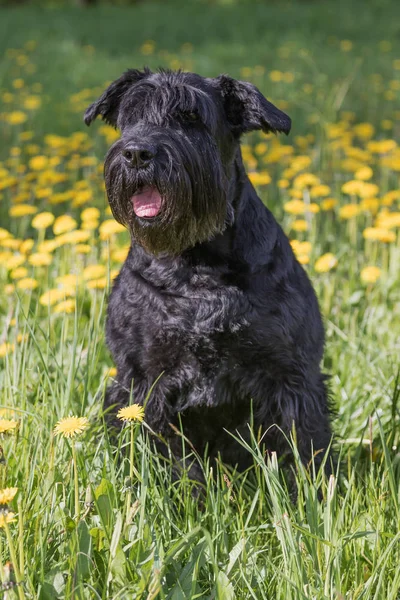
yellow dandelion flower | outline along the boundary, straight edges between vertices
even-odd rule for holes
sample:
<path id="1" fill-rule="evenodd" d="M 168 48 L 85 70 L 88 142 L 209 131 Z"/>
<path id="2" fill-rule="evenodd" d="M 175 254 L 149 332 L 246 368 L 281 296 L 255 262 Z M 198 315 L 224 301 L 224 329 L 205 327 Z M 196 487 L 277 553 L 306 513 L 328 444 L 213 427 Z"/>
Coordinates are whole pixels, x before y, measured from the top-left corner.
<path id="1" fill-rule="evenodd" d="M 7 524 L 14 522 L 16 520 L 15 517 L 15 513 L 11 512 L 6 512 L 8 513 L 1 512 L 0 515 L 0 528 L 4 528 L 6 524 Z"/>
<path id="2" fill-rule="evenodd" d="M 311 242 L 307 241 L 302 242 L 298 240 L 292 240 L 290 243 L 292 247 L 293 250 L 297 256 L 299 256 L 303 254 L 308 254 L 312 251 L 312 246 Z"/>
<path id="3" fill-rule="evenodd" d="M 19 125 L 23 123 L 27 120 L 27 114 L 21 111 L 14 111 L 6 115 L 6 120 L 9 124 L 14 125 Z"/>
<path id="4" fill-rule="evenodd" d="M 38 281 L 33 278 L 26 277 L 21 279 L 17 282 L 17 288 L 23 290 L 33 290 L 37 288 L 38 286 Z"/>
<path id="5" fill-rule="evenodd" d="M 362 182 L 362 185 L 360 189 L 360 195 L 362 198 L 366 198 L 375 197 L 378 193 L 379 195 L 379 188 L 376 184 L 368 182 Z"/>
<path id="6" fill-rule="evenodd" d="M 24 101 L 24 108 L 28 110 L 35 110 L 41 107 L 41 100 L 40 96 L 36 95 L 30 95 L 29 97 L 28 95 Z"/>
<path id="7" fill-rule="evenodd" d="M 48 165 L 48 157 L 47 157 L 43 155 L 37 155 L 39 156 L 32 157 L 29 161 L 29 166 L 31 170 L 36 171 L 40 171 L 45 169 Z"/>
<path id="8" fill-rule="evenodd" d="M 342 206 L 339 211 L 339 215 L 341 219 L 346 220 L 350 219 L 359 215 L 361 211 L 361 207 L 359 205 L 353 204 L 349 204 Z"/>
<path id="9" fill-rule="evenodd" d="M 306 212 L 310 212 L 309 213 L 315 214 L 320 212 L 320 208 L 318 204 L 314 203 L 309 203 L 311 204 L 306 205 Z"/>
<path id="10" fill-rule="evenodd" d="M 13 269 L 10 274 L 11 279 L 15 279 L 13 280 L 19 279 L 26 278 L 28 274 L 28 269 L 24 267 L 18 267 L 14 269 Z"/>
<path id="11" fill-rule="evenodd" d="M 335 199 L 331 198 L 326 198 L 328 199 L 324 199 L 321 203 L 321 208 L 324 212 L 325 211 L 333 210 L 333 209 L 338 203 L 339 202 Z"/>
<path id="12" fill-rule="evenodd" d="M 314 175 L 310 173 L 305 173 L 298 175 L 295 179 L 293 183 L 294 187 L 299 189 L 303 189 L 307 187 L 314 187 L 320 184 L 320 182 L 319 178 Z"/>
<path id="13" fill-rule="evenodd" d="M 268 149 L 268 145 L 264 142 L 257 143 L 254 149 L 255 154 L 259 155 L 259 156 L 264 154 L 266 153 Z"/>
<path id="14" fill-rule="evenodd" d="M 107 286 L 107 278 L 105 277 L 101 277 L 103 278 L 100 278 L 88 281 L 87 286 L 88 289 L 100 289 L 98 290 L 105 289 Z"/>
<path id="15" fill-rule="evenodd" d="M 78 207 L 82 205 L 91 200 L 92 200 L 92 192 L 89 190 L 82 190 L 84 191 L 79 191 L 75 193 L 74 198 L 71 206 Z"/>
<path id="16" fill-rule="evenodd" d="M 57 435 L 61 434 L 63 437 L 70 438 L 83 433 L 85 429 L 89 426 L 89 422 L 87 418 L 83 417 L 71 416 L 59 420 L 54 428 L 54 434 Z"/>
<path id="17" fill-rule="evenodd" d="M 53 252 L 58 246 L 57 241 L 53 239 L 54 240 L 46 240 L 40 243 L 37 248 L 38 252 L 49 253 Z"/>
<path id="18" fill-rule="evenodd" d="M 43 306 L 52 306 L 60 301 L 65 299 L 66 294 L 64 289 L 53 288 L 53 289 L 48 290 L 39 297 L 39 303 Z"/>
<path id="19" fill-rule="evenodd" d="M 393 190 L 388 192 L 382 196 L 382 204 L 385 206 L 391 206 L 395 200 L 399 200 L 400 198 L 400 190 Z"/>
<path id="20" fill-rule="evenodd" d="M 7 260 L 3 261 L 3 265 L 9 270 L 11 270 L 20 266 L 25 263 L 26 257 L 23 255 L 11 255 Z"/>
<path id="21" fill-rule="evenodd" d="M 15 430 L 18 426 L 19 422 L 13 419 L 1 419 L 0 417 L 0 433 L 8 433 Z"/>
<path id="22" fill-rule="evenodd" d="M 361 180 L 365 181 L 371 179 L 373 175 L 373 171 L 369 166 L 365 166 L 358 169 L 357 170 L 354 175 L 357 180 Z"/>
<path id="23" fill-rule="evenodd" d="M 360 138 L 365 139 L 369 139 L 374 135 L 375 131 L 375 129 L 373 125 L 369 123 L 358 123 L 360 124 L 354 126 L 353 130 L 355 134 L 356 135 Z"/>
<path id="24" fill-rule="evenodd" d="M 129 251 L 129 247 L 125 248 L 119 248 L 113 251 L 111 256 L 114 261 L 121 263 L 123 263 L 126 259 L 128 255 Z"/>
<path id="25" fill-rule="evenodd" d="M 22 254 L 26 254 L 30 252 L 34 245 L 34 240 L 30 238 L 28 238 L 22 242 L 19 248 L 19 250 Z"/>
<path id="26" fill-rule="evenodd" d="M 280 179 L 279 179 L 277 184 L 280 189 L 286 189 L 289 187 L 290 183 L 288 179 L 284 178 Z"/>
<path id="27" fill-rule="evenodd" d="M 76 288 L 76 287 L 79 282 L 79 275 L 70 273 L 65 275 L 56 277 L 56 282 L 63 287 L 72 288 L 70 287 Z"/>
<path id="28" fill-rule="evenodd" d="M 342 185 L 341 191 L 346 194 L 353 195 L 360 195 L 361 189 L 363 185 L 363 182 L 359 180 L 351 180 Z"/>
<path id="29" fill-rule="evenodd" d="M 305 254 L 299 254 L 301 255 L 296 255 L 297 259 L 300 264 L 305 265 L 309 264 L 310 260 L 310 259 L 309 255 Z"/>
<path id="30" fill-rule="evenodd" d="M 297 199 L 286 202 L 283 206 L 284 210 L 290 214 L 296 215 L 300 215 L 305 213 L 307 207 L 304 201 L 303 201 Z"/>
<path id="31" fill-rule="evenodd" d="M 46 229 L 48 227 L 53 224 L 55 218 L 53 214 L 49 212 L 43 212 L 38 214 L 33 218 L 32 223 L 32 227 L 38 230 Z"/>
<path id="32" fill-rule="evenodd" d="M 56 239 L 57 246 L 61 246 L 66 244 L 70 244 L 74 245 L 78 243 L 86 242 L 90 236 L 90 232 L 86 231 L 78 230 L 73 230 L 60 235 Z"/>
<path id="33" fill-rule="evenodd" d="M 100 225 L 99 230 L 101 240 L 105 240 L 112 235 L 121 232 L 125 231 L 125 227 L 113 219 L 108 219 L 110 220 L 106 220 Z"/>
<path id="34" fill-rule="evenodd" d="M 381 276 L 381 270 L 379 267 L 373 266 L 368 266 L 364 268 L 363 268 L 360 274 L 361 280 L 365 283 L 375 283 Z"/>
<path id="35" fill-rule="evenodd" d="M 20 205 L 12 206 L 9 210 L 9 215 L 12 217 L 20 217 L 34 214 L 37 212 L 37 208 L 31 205 L 23 204 L 18 204 Z"/>
<path id="36" fill-rule="evenodd" d="M 85 220 L 87 221 L 83 221 L 81 226 L 84 231 L 92 231 L 98 228 L 99 222 L 98 220 Z"/>
<path id="37" fill-rule="evenodd" d="M 59 235 L 71 231 L 77 227 L 77 223 L 75 219 L 68 215 L 62 215 L 56 219 L 53 225 L 53 231 L 55 235 Z"/>
<path id="38" fill-rule="evenodd" d="M 142 422 L 144 419 L 145 413 L 144 409 L 141 405 L 137 404 L 133 404 L 129 406 L 121 409 L 120 409 L 117 416 L 120 420 L 132 422 Z"/>
<path id="39" fill-rule="evenodd" d="M 82 211 L 81 216 L 82 221 L 91 221 L 98 220 L 100 217 L 100 211 L 98 208 L 94 207 L 89 207 L 91 208 L 87 208 Z"/>
<path id="40" fill-rule="evenodd" d="M 400 227 L 400 212 L 390 212 L 390 213 L 378 215 L 376 225 L 383 228 L 388 229 Z"/>
<path id="41" fill-rule="evenodd" d="M 96 265 L 90 265 L 83 270 L 83 276 L 84 280 L 88 281 L 98 279 L 104 276 L 106 272 L 106 267 L 103 265 L 98 264 Z"/>
<path id="42" fill-rule="evenodd" d="M 301 232 L 307 231 L 308 227 L 308 225 L 306 221 L 302 219 L 296 219 L 292 224 L 292 228 L 294 231 Z"/>
<path id="43" fill-rule="evenodd" d="M 53 258 L 51 254 L 45 253 L 33 253 L 33 254 L 29 256 L 28 261 L 31 265 L 38 267 L 43 266 L 49 266 L 52 262 Z"/>
<path id="44" fill-rule="evenodd" d="M 75 310 L 75 300 L 71 299 L 67 299 L 55 305 L 53 309 L 53 313 L 59 314 L 62 313 L 69 314 L 74 312 Z"/>
<path id="45" fill-rule="evenodd" d="M 8 488 L 0 489 L 0 505 L 5 505 L 11 502 L 15 496 L 18 490 L 17 486 L 12 488 Z"/>
<path id="46" fill-rule="evenodd" d="M 363 230 L 363 237 L 368 240 L 377 241 L 385 243 L 390 243 L 396 241 L 396 235 L 393 231 L 380 227 L 369 227 Z"/>
<path id="47" fill-rule="evenodd" d="M 326 253 L 319 258 L 315 263 L 314 268 L 316 272 L 321 273 L 327 272 L 331 270 L 337 266 L 338 262 L 337 258 L 331 253 Z"/>
<path id="48" fill-rule="evenodd" d="M 0 228 L 0 241 L 7 239 L 12 237 L 12 234 L 7 230 L 3 228 Z"/>
<path id="49" fill-rule="evenodd" d="M 376 214 L 379 208 L 379 200 L 376 198 L 365 198 L 360 202 L 360 206 L 363 211 L 367 211 L 373 213 L 371 214 Z"/>
<path id="50" fill-rule="evenodd" d="M 327 185 L 320 184 L 315 186 L 311 188 L 310 193 L 311 198 L 317 198 L 329 196 L 331 192 L 331 188 Z"/>

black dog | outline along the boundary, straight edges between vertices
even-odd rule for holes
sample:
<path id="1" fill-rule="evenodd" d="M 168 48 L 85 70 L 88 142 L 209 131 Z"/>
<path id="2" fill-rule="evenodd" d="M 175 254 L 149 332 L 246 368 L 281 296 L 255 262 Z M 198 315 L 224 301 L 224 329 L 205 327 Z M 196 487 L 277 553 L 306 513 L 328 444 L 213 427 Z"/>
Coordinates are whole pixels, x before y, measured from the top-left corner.
<path id="1" fill-rule="evenodd" d="M 146 418 L 151 428 L 167 439 L 177 459 L 182 453 L 182 441 L 175 433 L 182 422 L 185 435 L 200 455 L 207 453 L 241 469 L 251 462 L 250 456 L 226 430 L 249 437 L 249 421 L 257 433 L 262 432 L 265 448 L 284 456 L 288 448 L 285 439 L 295 428 L 300 456 L 306 464 L 315 453 L 317 463 L 331 442 L 327 393 L 319 365 L 323 354 L 324 334 L 316 296 L 305 272 L 295 258 L 289 243 L 273 216 L 258 197 L 245 172 L 241 157 L 240 136 L 247 131 L 290 132 L 290 118 L 265 99 L 255 86 L 223 75 L 212 80 L 194 74 L 161 70 L 155 73 L 128 69 L 84 114 L 88 126 L 98 115 L 121 130 L 122 136 L 110 149 L 105 160 L 105 178 L 108 197 L 115 218 L 130 229 L 132 240 L 130 253 L 114 285 L 108 308 L 107 341 L 118 369 L 117 379 L 108 394 L 108 404 L 129 405 L 131 393 L 135 402 L 145 404 Z"/>

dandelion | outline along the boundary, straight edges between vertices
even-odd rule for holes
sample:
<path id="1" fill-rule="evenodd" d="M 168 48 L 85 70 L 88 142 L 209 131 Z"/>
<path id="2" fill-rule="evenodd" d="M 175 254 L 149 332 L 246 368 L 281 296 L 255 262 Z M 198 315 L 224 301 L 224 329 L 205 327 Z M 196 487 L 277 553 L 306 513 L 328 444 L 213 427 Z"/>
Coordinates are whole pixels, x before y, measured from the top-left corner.
<path id="1" fill-rule="evenodd" d="M 379 267 L 373 266 L 367 266 L 361 270 L 360 276 L 363 283 L 375 283 L 381 276 L 381 270 Z"/>
<path id="2" fill-rule="evenodd" d="M 37 155 L 39 156 L 32 157 L 29 161 L 29 166 L 31 170 L 36 171 L 44 170 L 47 167 L 48 163 L 48 159 L 47 157 L 42 155 Z"/>
<path id="3" fill-rule="evenodd" d="M 359 205 L 355 204 L 349 204 L 342 206 L 339 211 L 339 215 L 341 219 L 346 220 L 350 219 L 359 215 L 361 211 L 361 207 Z"/>
<path id="4" fill-rule="evenodd" d="M 82 434 L 89 424 L 89 420 L 85 417 L 81 417 L 71 416 L 59 420 L 56 425 L 54 429 L 54 435 L 61 435 L 66 438 L 71 438 L 76 436 Z"/>
<path id="5" fill-rule="evenodd" d="M 49 212 L 43 212 L 38 214 L 33 218 L 32 223 L 32 227 L 38 230 L 46 229 L 48 227 L 53 224 L 55 218 L 53 214 Z"/>
<path id="6" fill-rule="evenodd" d="M 94 207 L 89 207 L 91 208 L 87 208 L 82 211 L 81 216 L 82 221 L 97 221 L 100 217 L 100 212 L 98 208 Z"/>
<path id="7" fill-rule="evenodd" d="M 0 505 L 6 505 L 10 503 L 13 500 L 18 490 L 17 486 L 12 488 L 8 488 L 0 489 Z"/>
<path id="8" fill-rule="evenodd" d="M 28 274 L 28 269 L 25 267 L 19 267 L 17 268 L 12 270 L 10 274 L 11 279 L 17 280 L 18 279 L 26 278 Z"/>
<path id="9" fill-rule="evenodd" d="M 52 262 L 53 259 L 51 254 L 45 253 L 34 253 L 28 258 L 28 262 L 32 265 L 37 267 L 44 266 L 49 266 Z"/>
<path id="10" fill-rule="evenodd" d="M 4 419 L 0 418 L 0 434 L 5 433 L 9 433 L 16 430 L 19 424 L 17 420 L 11 419 Z"/>
<path id="11" fill-rule="evenodd" d="M 34 245 L 34 240 L 29 238 L 22 242 L 19 248 L 19 250 L 22 254 L 26 254 L 30 252 Z"/>
<path id="12" fill-rule="evenodd" d="M 104 265 L 96 264 L 95 265 L 91 265 L 87 267 L 83 270 L 83 277 L 85 281 L 95 280 L 100 278 L 104 276 L 106 272 L 106 268 Z"/>
<path id="13" fill-rule="evenodd" d="M 36 289 L 37 288 L 39 284 L 38 283 L 34 278 L 24 277 L 17 282 L 17 287 L 18 289 L 27 291 Z"/>
<path id="14" fill-rule="evenodd" d="M 132 422 L 142 422 L 144 418 L 144 409 L 141 405 L 137 404 L 133 404 L 129 406 L 121 409 L 120 409 L 117 416 L 120 420 Z"/>
<path id="15" fill-rule="evenodd" d="M 100 237 L 103 241 L 104 240 L 108 239 L 111 235 L 125 231 L 125 227 L 113 219 L 109 219 L 104 221 L 99 227 Z"/>
<path id="16" fill-rule="evenodd" d="M 23 204 L 19 204 L 21 205 L 12 206 L 9 210 L 9 215 L 12 217 L 21 217 L 34 214 L 37 212 L 37 208 L 31 205 Z"/>
<path id="17" fill-rule="evenodd" d="M 368 240 L 377 241 L 385 243 L 390 243 L 396 241 L 396 235 L 394 232 L 382 227 L 370 227 L 363 230 L 363 237 Z"/>
<path id="18" fill-rule="evenodd" d="M 306 212 L 307 206 L 304 201 L 303 201 L 297 199 L 286 202 L 283 207 L 285 211 L 289 213 L 289 214 L 298 215 L 304 214 Z"/>
<path id="19" fill-rule="evenodd" d="M 355 177 L 357 180 L 361 180 L 365 181 L 371 179 L 373 175 L 373 173 L 372 169 L 368 166 L 366 166 L 359 168 L 355 173 Z"/>
<path id="20" fill-rule="evenodd" d="M 89 425 L 89 420 L 85 417 L 79 417 L 74 416 L 68 417 L 59 420 L 54 428 L 54 435 L 61 435 L 65 438 L 69 439 L 82 434 Z M 78 522 L 80 517 L 79 488 L 76 448 L 74 441 L 71 441 L 71 448 L 73 461 L 74 483 L 75 511 L 75 517 Z"/>
<path id="21" fill-rule="evenodd" d="M 145 414 L 142 406 L 138 404 L 132 404 L 130 406 L 120 409 L 116 416 L 121 420 L 130 424 L 130 447 L 129 470 L 129 481 L 132 482 L 134 470 L 134 456 L 135 434 L 136 426 L 143 422 Z M 127 494 L 126 503 L 126 513 L 128 514 L 131 502 L 131 490 L 129 489 Z"/>
<path id="22" fill-rule="evenodd" d="M 68 215 L 59 216 L 55 221 L 53 225 L 53 231 L 55 235 L 59 235 L 63 233 L 69 232 L 77 227 L 77 223 L 75 219 Z"/>
<path id="23" fill-rule="evenodd" d="M 75 310 L 75 300 L 69 299 L 68 299 L 61 302 L 54 306 L 53 311 L 53 313 L 58 314 L 62 313 L 67 314 L 73 313 Z"/>
<path id="24" fill-rule="evenodd" d="M 294 231 L 301 232 L 307 231 L 308 227 L 308 226 L 307 222 L 303 219 L 296 219 L 292 224 L 292 228 Z"/>
<path id="25" fill-rule="evenodd" d="M 337 258 L 331 253 L 326 253 L 319 258 L 315 263 L 314 267 L 315 271 L 319 273 L 323 273 L 327 272 L 331 270 L 337 266 L 338 262 Z"/>
<path id="26" fill-rule="evenodd" d="M 14 125 L 19 125 L 23 123 L 27 120 L 27 114 L 21 111 L 14 111 L 6 115 L 6 120 L 9 124 Z"/>
<path id="27" fill-rule="evenodd" d="M 52 306 L 60 301 L 65 299 L 65 289 L 51 288 L 53 289 L 48 290 L 41 295 L 39 299 L 39 303 L 43 306 Z"/>

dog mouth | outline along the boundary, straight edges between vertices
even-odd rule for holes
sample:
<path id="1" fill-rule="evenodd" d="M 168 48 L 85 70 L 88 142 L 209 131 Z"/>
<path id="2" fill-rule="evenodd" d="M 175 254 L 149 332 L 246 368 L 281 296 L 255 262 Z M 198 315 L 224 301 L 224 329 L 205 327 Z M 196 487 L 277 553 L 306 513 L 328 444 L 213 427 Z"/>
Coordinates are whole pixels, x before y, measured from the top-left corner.
<path id="1" fill-rule="evenodd" d="M 131 201 L 133 206 L 133 210 L 136 216 L 142 218 L 151 218 L 155 217 L 160 213 L 162 206 L 162 198 L 156 187 L 151 187 L 147 186 L 136 191 L 131 198 Z"/>

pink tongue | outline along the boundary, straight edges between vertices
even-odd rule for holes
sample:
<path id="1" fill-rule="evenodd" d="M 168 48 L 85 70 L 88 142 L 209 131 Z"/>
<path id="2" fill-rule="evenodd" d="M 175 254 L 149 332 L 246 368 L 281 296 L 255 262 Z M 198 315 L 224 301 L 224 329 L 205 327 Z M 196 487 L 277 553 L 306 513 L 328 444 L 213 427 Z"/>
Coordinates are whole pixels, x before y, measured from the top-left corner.
<path id="1" fill-rule="evenodd" d="M 134 212 L 139 217 L 154 217 L 160 212 L 162 201 L 161 197 L 157 189 L 153 188 L 147 187 L 132 196 L 131 200 L 132 200 Z"/>

